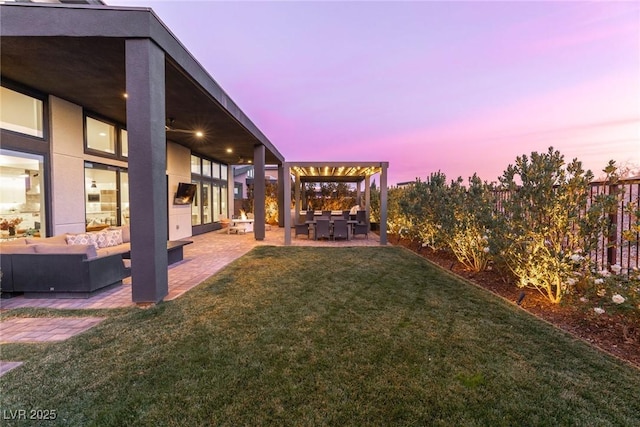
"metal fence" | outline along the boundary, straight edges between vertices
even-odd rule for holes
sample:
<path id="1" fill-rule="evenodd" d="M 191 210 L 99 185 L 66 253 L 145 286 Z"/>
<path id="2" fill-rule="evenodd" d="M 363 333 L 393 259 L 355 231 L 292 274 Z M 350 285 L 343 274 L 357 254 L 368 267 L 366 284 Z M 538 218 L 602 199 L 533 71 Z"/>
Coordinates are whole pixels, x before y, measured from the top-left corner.
<path id="1" fill-rule="evenodd" d="M 640 258 L 639 254 L 640 244 L 640 233 L 631 231 L 636 220 L 634 213 L 631 209 L 631 205 L 640 206 L 640 177 L 635 177 L 631 179 L 620 179 L 615 186 L 602 182 L 594 182 L 590 184 L 590 194 L 588 202 L 590 204 L 596 196 L 603 194 L 618 194 L 618 203 L 615 211 L 610 214 L 609 219 L 613 226 L 609 236 L 600 236 L 597 249 L 590 254 L 597 268 L 604 269 L 616 264 L 620 265 L 623 273 L 627 274 L 632 269 L 640 269 Z M 496 207 L 499 212 L 503 212 L 503 203 L 509 196 L 508 192 L 497 192 Z M 625 233 L 630 234 L 631 240 L 623 238 Z"/>
<path id="2" fill-rule="evenodd" d="M 596 182 L 591 184 L 591 199 L 599 194 L 618 194 L 619 199 L 616 210 L 610 214 L 610 220 L 613 225 L 612 232 L 609 236 L 601 236 L 596 253 L 592 254 L 599 268 L 604 268 L 608 265 L 620 264 L 624 273 L 634 268 L 640 268 L 639 250 L 640 246 L 640 233 L 632 231 L 636 219 L 631 209 L 631 205 L 640 206 L 640 179 L 634 178 L 619 181 L 615 186 Z M 629 241 L 623 237 L 625 233 L 632 236 Z"/>

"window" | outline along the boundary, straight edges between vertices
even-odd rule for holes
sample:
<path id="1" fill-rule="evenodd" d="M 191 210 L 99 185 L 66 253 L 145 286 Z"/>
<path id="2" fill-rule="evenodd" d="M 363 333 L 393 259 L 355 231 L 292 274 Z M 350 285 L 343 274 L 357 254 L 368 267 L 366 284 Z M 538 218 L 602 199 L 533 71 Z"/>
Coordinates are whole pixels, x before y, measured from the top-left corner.
<path id="1" fill-rule="evenodd" d="M 44 110 L 44 104 L 42 100 L 26 95 L 4 87 L 0 87 L 0 128 L 36 137 L 40 138 L 44 138 L 44 126 L 43 122 Z"/>
<path id="2" fill-rule="evenodd" d="M 221 184 L 220 191 L 220 214 L 225 214 L 226 216 L 227 208 L 227 203 L 228 195 L 226 182 L 222 182 Z M 213 219 L 218 221 L 219 216 Z"/>
<path id="3" fill-rule="evenodd" d="M 124 157 L 128 157 L 128 133 L 126 130 L 122 129 L 120 132 L 121 148 L 121 155 Z"/>
<path id="4" fill-rule="evenodd" d="M 45 203 L 46 199 L 44 173 L 44 156 L 0 149 L 0 220 L 15 224 L 12 230 L 0 230 L 0 239 L 14 238 L 8 235 L 12 232 L 16 235 L 38 235 L 45 236 Z"/>
<path id="5" fill-rule="evenodd" d="M 121 225 L 126 225 L 130 223 L 129 194 L 129 189 L 128 172 L 124 171 L 120 171 L 120 189 L 119 193 L 120 199 L 119 201 Z"/>
<path id="6" fill-rule="evenodd" d="M 206 225 L 219 220 L 221 215 L 227 216 L 227 166 L 212 161 L 195 155 L 191 155 L 191 163 L 192 183 L 197 186 L 196 196 L 192 205 L 192 226 Z"/>
<path id="7" fill-rule="evenodd" d="M 241 183 L 235 182 L 234 185 L 234 199 L 242 199 L 243 197 L 243 184 Z"/>
<path id="8" fill-rule="evenodd" d="M 205 224 L 212 222 L 211 195 L 212 194 L 211 187 L 211 182 L 207 181 L 202 181 L 202 214 L 203 212 L 202 218 L 203 218 L 202 222 Z"/>
<path id="9" fill-rule="evenodd" d="M 85 149 L 87 153 L 99 156 L 126 161 L 129 153 L 128 134 L 127 130 L 123 127 L 108 121 L 89 115 L 85 115 Z"/>
<path id="10" fill-rule="evenodd" d="M 197 187 L 195 195 L 193 201 L 191 205 L 192 209 L 192 226 L 199 225 L 201 224 L 201 211 L 200 207 L 201 203 L 200 202 L 201 184 L 199 180 L 192 180 L 192 183 L 196 185 Z"/>
<path id="11" fill-rule="evenodd" d="M 204 176 L 211 177 L 211 161 L 204 159 L 202 159 L 202 175 Z"/>
<path id="12" fill-rule="evenodd" d="M 115 126 L 111 124 L 89 117 L 86 117 L 86 145 L 88 149 L 103 152 L 103 153 L 116 154 L 116 149 Z"/>
<path id="13" fill-rule="evenodd" d="M 126 170 L 117 167 L 85 162 L 85 213 L 87 230 L 96 230 L 114 225 L 129 224 L 129 197 L 128 174 Z"/>
<path id="14" fill-rule="evenodd" d="M 194 174 L 200 175 L 201 173 L 201 161 L 200 157 L 195 156 L 191 154 L 191 173 Z"/>

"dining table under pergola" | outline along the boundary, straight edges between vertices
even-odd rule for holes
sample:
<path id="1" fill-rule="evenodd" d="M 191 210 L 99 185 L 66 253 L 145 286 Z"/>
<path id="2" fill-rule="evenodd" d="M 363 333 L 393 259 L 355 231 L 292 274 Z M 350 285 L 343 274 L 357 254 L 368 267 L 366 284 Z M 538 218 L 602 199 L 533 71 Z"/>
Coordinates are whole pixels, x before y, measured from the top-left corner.
<path id="1" fill-rule="evenodd" d="M 330 161 L 324 162 L 310 161 L 308 162 L 283 162 L 284 177 L 288 176 L 292 179 L 284 179 L 284 206 L 292 206 L 291 185 L 293 185 L 293 198 L 295 214 L 293 220 L 298 222 L 300 213 L 302 209 L 302 188 L 307 183 L 352 183 L 356 185 L 357 198 L 362 201 L 363 207 L 367 212 L 367 220 L 370 213 L 371 187 L 373 175 L 379 175 L 380 183 L 380 245 L 387 245 L 387 178 L 388 162 L 354 162 L 350 161 L 344 162 Z M 292 219 L 290 215 L 284 215 L 285 245 L 291 245 L 291 237 Z"/>

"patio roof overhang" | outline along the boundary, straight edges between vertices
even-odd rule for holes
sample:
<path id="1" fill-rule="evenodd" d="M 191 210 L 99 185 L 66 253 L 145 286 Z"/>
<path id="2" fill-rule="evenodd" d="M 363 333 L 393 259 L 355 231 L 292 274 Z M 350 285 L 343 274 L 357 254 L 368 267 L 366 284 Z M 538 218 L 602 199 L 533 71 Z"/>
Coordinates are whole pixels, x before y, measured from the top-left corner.
<path id="1" fill-rule="evenodd" d="M 205 134 L 200 138 L 189 132 L 167 130 L 167 139 L 187 147 L 193 151 L 226 164 L 236 164 L 253 158 L 255 145 L 265 145 L 265 163 L 281 165 L 284 157 L 150 9 L 68 4 L 8 4 L 0 5 L 0 58 L 2 78 L 82 106 L 87 111 L 120 124 L 127 126 L 125 46 L 128 39 L 151 39 L 165 54 L 165 116 L 173 129 L 201 131 Z"/>
<path id="2" fill-rule="evenodd" d="M 127 163 L 128 168 L 132 239 L 137 243 L 132 245 L 131 258 L 137 267 L 132 270 L 132 299 L 140 303 L 161 301 L 168 293 L 166 238 L 168 228 L 167 189 L 167 140 L 183 145 L 195 153 L 226 164 L 238 164 L 240 159 L 253 161 L 257 171 L 264 171 L 265 163 L 282 166 L 285 158 L 150 9 L 69 4 L 16 4 L 0 4 L 0 70 L 3 85 L 42 95 L 44 99 L 58 98 L 79 106 L 75 111 L 82 110 L 126 127 L 129 141 Z M 264 222 L 259 222 L 253 232 L 257 240 L 264 239 Z M 264 183 L 255 190 L 256 201 L 264 200 Z M 264 203 L 256 203 L 256 217 L 264 216 Z M 194 134 L 199 130 L 205 134 L 200 138 Z M 17 142 L 16 149 L 24 149 Z M 50 142 L 47 134 L 44 141 Z"/>

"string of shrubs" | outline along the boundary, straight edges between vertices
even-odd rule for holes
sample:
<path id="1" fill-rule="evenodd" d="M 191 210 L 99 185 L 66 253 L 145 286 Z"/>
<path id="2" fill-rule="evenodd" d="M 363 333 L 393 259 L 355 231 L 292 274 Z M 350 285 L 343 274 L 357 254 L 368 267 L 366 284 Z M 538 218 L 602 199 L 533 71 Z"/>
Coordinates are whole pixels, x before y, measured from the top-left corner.
<path id="1" fill-rule="evenodd" d="M 450 251 L 469 270 L 479 272 L 490 268 L 513 279 L 519 288 L 534 288 L 554 303 L 559 303 L 568 295 L 592 304 L 596 313 L 602 313 L 609 307 L 636 314 L 640 314 L 640 274 L 637 269 L 622 272 L 619 265 L 611 265 L 605 270 L 598 270 L 592 256 L 600 240 L 609 235 L 612 226 L 609 214 L 618 204 L 620 195 L 603 193 L 590 197 L 590 184 L 594 177 L 591 171 L 583 169 L 581 162 L 575 159 L 566 164 L 562 154 L 551 146 L 547 152 L 518 156 L 514 164 L 509 165 L 497 183 L 484 182 L 475 174 L 465 183 L 461 177 L 449 182 L 442 172 L 432 173 L 426 181 L 417 180 L 409 186 L 390 188 L 388 195 L 388 231 L 400 238 L 406 238 L 437 251 Z M 616 163 L 611 160 L 604 170 L 607 185 L 615 185 L 618 179 Z M 635 227 L 640 231 L 639 213 L 633 205 L 626 210 L 635 214 Z"/>

